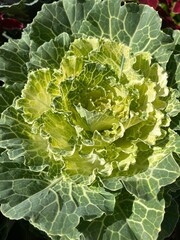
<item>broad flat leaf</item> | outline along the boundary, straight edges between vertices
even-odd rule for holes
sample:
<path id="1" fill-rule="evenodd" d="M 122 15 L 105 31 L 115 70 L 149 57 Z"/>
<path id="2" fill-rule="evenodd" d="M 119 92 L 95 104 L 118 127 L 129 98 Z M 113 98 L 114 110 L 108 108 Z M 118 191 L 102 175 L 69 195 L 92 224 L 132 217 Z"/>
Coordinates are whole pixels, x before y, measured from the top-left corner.
<path id="1" fill-rule="evenodd" d="M 24 84 L 22 83 L 20 83 L 18 84 L 15 83 L 7 86 L 0 86 L 0 112 L 2 113 L 5 109 L 11 105 L 15 97 L 16 97 L 21 94 L 21 89 L 22 89 Z"/>
<path id="2" fill-rule="evenodd" d="M 47 142 L 42 139 L 39 135 L 31 133 L 30 125 L 25 122 L 20 114 L 12 107 L 10 107 L 2 114 L 2 118 L 0 122 L 1 129 L 0 130 L 0 147 L 4 148 L 6 145 L 8 149 L 8 158 L 14 161 L 23 162 L 28 165 L 30 169 L 38 171 L 45 169 L 49 165 L 53 168 L 53 163 L 54 159 L 48 156 L 47 149 Z M 56 167 L 58 168 L 62 163 L 58 162 Z M 2 156 L 0 159 L 4 162 L 5 161 Z M 18 131 L 18 134 L 15 132 Z"/>
<path id="3" fill-rule="evenodd" d="M 66 0 L 62 0 L 64 8 L 69 20 L 70 26 L 71 24 L 72 33 L 77 33 L 82 23 L 82 22 L 86 17 L 89 12 L 94 6 L 96 4 L 102 1 L 100 0 Z"/>
<path id="4" fill-rule="evenodd" d="M 171 38 L 167 35 L 160 31 L 161 23 L 158 13 L 148 6 L 147 5 L 127 4 L 121 7 L 121 1 L 117 0 L 106 0 L 98 4 L 97 3 L 87 16 L 87 17 L 83 22 L 80 29 L 79 33 L 83 33 L 87 35 L 99 37 L 105 37 L 122 42 L 131 47 L 133 52 L 148 51 L 154 55 L 156 60 L 160 63 L 165 67 L 173 48 L 173 43 Z"/>
<path id="5" fill-rule="evenodd" d="M 92 35 L 98 37 L 106 37 L 112 39 L 119 40 L 136 49 L 145 49 L 147 45 L 151 42 L 151 38 L 153 39 L 159 35 L 159 31 L 161 24 L 160 20 L 157 13 L 148 7 L 143 5 L 139 6 L 136 4 L 126 4 L 123 6 L 121 6 L 121 1 L 117 0 L 114 1 L 110 0 L 106 0 L 94 6 L 81 26 L 80 31 L 88 35 Z M 146 38 L 149 33 L 149 40 Z"/>
<path id="6" fill-rule="evenodd" d="M 134 201 L 133 208 L 133 213 L 127 221 L 129 226 L 132 230 L 137 239 L 142 240 L 144 239 L 151 240 L 157 239 L 159 232 L 161 228 L 161 225 L 164 215 L 165 202 L 163 198 L 161 199 L 154 199 L 146 201 L 140 198 L 138 198 L 138 199 Z M 156 206 L 156 208 L 153 207 Z"/>
<path id="7" fill-rule="evenodd" d="M 136 238 L 127 221 L 128 218 L 133 214 L 132 211 L 134 197 L 124 190 L 123 190 L 121 195 L 116 198 L 116 204 L 113 215 L 109 215 L 109 216 L 104 215 L 100 218 L 93 220 L 95 221 L 89 222 L 85 221 L 81 221 L 78 229 L 83 233 L 82 240 L 90 239 L 103 240 L 107 240 L 111 239 L 116 240 L 122 239 L 120 240 L 128 240 L 126 239 L 136 240 Z"/>
<path id="8" fill-rule="evenodd" d="M 145 172 L 138 174 L 134 176 L 123 179 L 123 182 L 127 190 L 128 191 L 139 198 L 146 199 L 144 200 L 149 200 L 155 198 L 156 198 L 160 188 L 169 184 L 170 184 L 176 180 L 174 179 L 180 177 L 180 168 L 172 155 L 168 155 L 168 156 L 164 158 L 154 166 L 148 168 Z"/>
<path id="9" fill-rule="evenodd" d="M 35 50 L 44 43 L 48 42 L 52 39 L 53 39 L 60 34 L 64 32 L 71 34 L 71 29 L 68 18 L 65 11 L 63 7 L 62 1 L 58 1 L 51 4 L 47 5 L 46 4 L 42 6 L 42 10 L 37 14 L 36 19 L 35 17 L 31 26 L 30 37 L 32 41 L 32 44 L 31 49 Z"/>
<path id="10" fill-rule="evenodd" d="M 0 173 L 0 183 L 1 197 L 5 203 L 0 207 L 3 214 L 10 218 L 17 219 L 23 218 L 28 220 L 35 226 L 51 235 L 60 236 L 72 239 L 79 239 L 80 233 L 76 228 L 79 223 L 81 217 L 85 220 L 90 220 L 102 216 L 103 213 L 111 214 L 113 211 L 115 200 L 113 195 L 103 190 L 103 188 L 97 188 L 89 187 L 85 185 L 77 184 L 68 179 L 62 177 L 53 180 L 48 178 L 47 174 L 29 171 L 25 166 L 9 162 L 1 164 Z M 6 205 L 5 201 L 9 200 Z"/>
<path id="11" fill-rule="evenodd" d="M 28 31 L 23 33 L 23 37 L 19 40 L 12 40 L 7 43 L 6 43 L 0 47 L 0 78 L 3 82 L 12 84 L 15 83 L 21 83 L 25 81 L 26 80 L 27 70 L 26 64 L 29 60 L 29 42 Z"/>
<path id="12" fill-rule="evenodd" d="M 29 63 L 28 64 L 28 69 L 41 68 L 49 68 L 53 69 L 57 68 L 57 70 L 60 66 L 61 61 L 63 56 L 64 56 L 66 51 L 68 50 L 70 42 L 70 38 L 68 34 L 64 33 L 61 34 L 48 42 L 46 42 L 37 49 L 37 51 L 33 52 Z"/>
<path id="13" fill-rule="evenodd" d="M 27 69 L 26 64 L 29 60 L 29 44 L 28 29 L 22 34 L 22 39 L 18 40 L 11 40 L 7 43 L 0 47 L 0 79 L 4 82 L 3 86 L 0 86 L 0 110 L 1 112 L 6 108 L 12 104 L 14 98 L 20 95 L 20 93 L 23 87 L 27 77 Z"/>
<path id="14" fill-rule="evenodd" d="M 38 13 L 31 26 L 31 30 L 30 37 L 37 45 L 37 47 L 44 43 L 49 41 L 54 38 L 60 34 L 64 32 L 71 34 L 78 31 L 79 28 L 83 20 L 86 16 L 86 15 L 92 8 L 95 3 L 100 1 L 94 0 L 67 0 L 61 0 L 48 5 L 43 5 L 42 9 L 43 10 Z"/>
<path id="15" fill-rule="evenodd" d="M 134 198 L 133 196 L 124 190 L 123 190 L 121 195 L 116 199 L 116 205 L 112 216 L 106 216 L 104 215 L 100 218 L 95 220 L 90 223 L 82 221 L 79 226 L 79 230 L 82 231 L 84 236 L 81 238 L 84 240 L 88 239 L 107 240 L 111 239 L 116 240 L 138 240 L 152 240 L 157 239 L 163 217 L 164 211 L 164 200 L 158 200 L 156 199 L 148 201 L 143 200 Z M 156 208 L 153 207 L 156 206 Z"/>

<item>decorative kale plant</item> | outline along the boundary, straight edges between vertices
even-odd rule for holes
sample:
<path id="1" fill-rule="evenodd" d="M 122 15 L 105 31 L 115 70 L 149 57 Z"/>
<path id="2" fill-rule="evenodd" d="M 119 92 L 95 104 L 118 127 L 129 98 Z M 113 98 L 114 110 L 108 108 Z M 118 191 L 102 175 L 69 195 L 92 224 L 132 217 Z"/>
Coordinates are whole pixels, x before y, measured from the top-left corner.
<path id="1" fill-rule="evenodd" d="M 3 84 L 0 90 L 1 119 L 0 124 L 0 193 L 1 213 L 11 219 L 26 219 L 37 228 L 45 232 L 52 240 L 120 240 L 161 240 L 169 236 L 177 223 L 179 214 L 177 198 L 180 192 L 180 169 L 179 165 L 180 139 L 178 132 L 180 128 L 180 104 L 179 100 L 180 80 L 180 33 L 176 30 L 165 33 L 161 29 L 161 20 L 157 12 L 147 5 L 139 5 L 135 3 L 125 3 L 119 0 L 62 0 L 44 6 L 33 21 L 24 31 L 20 40 L 11 40 L 0 47 L 0 78 Z"/>

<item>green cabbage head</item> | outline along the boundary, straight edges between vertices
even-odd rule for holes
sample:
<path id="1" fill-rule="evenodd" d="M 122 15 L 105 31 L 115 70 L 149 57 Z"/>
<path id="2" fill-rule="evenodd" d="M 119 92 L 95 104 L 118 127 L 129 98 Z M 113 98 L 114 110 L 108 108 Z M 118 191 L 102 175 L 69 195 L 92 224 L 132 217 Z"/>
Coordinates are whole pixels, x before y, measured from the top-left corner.
<path id="1" fill-rule="evenodd" d="M 168 135 L 168 128 L 170 121 L 168 107 L 173 97 L 167 85 L 167 75 L 157 63 L 151 64 L 151 57 L 149 53 L 141 53 L 133 56 L 129 48 L 123 44 L 102 38 L 87 37 L 75 40 L 70 46 L 70 48 L 62 59 L 59 69 L 52 70 L 45 68 L 30 72 L 28 76 L 28 80 L 22 92 L 21 98 L 16 101 L 16 108 L 21 109 L 24 121 L 31 127 L 31 131 L 46 144 L 46 150 L 49 157 L 54 161 L 60 161 L 63 174 L 72 175 L 79 174 L 83 176 L 94 176 L 98 175 L 102 177 L 129 175 L 145 170 L 150 165 L 152 165 L 168 153 L 163 150 L 167 144 L 157 144 Z"/>
<path id="2" fill-rule="evenodd" d="M 0 49 L 1 56 L 0 75 L 4 85 L 1 87 L 0 156 L 0 194 L 1 212 L 10 219 L 25 219 L 44 232 L 53 240 L 102 240 L 111 239 L 147 240 L 164 239 L 171 234 L 178 219 L 178 205 L 176 201 L 179 191 L 179 182 L 180 170 L 179 166 L 180 138 L 178 133 L 180 129 L 179 120 L 180 105 L 179 98 L 180 80 L 178 47 L 180 36 L 178 31 L 170 32 L 166 34 L 160 30 L 161 23 L 157 13 L 151 7 L 114 0 L 61 0 L 44 6 L 33 21 L 25 30 L 20 40 L 7 42 Z M 170 224 L 167 219 L 171 219 Z"/>

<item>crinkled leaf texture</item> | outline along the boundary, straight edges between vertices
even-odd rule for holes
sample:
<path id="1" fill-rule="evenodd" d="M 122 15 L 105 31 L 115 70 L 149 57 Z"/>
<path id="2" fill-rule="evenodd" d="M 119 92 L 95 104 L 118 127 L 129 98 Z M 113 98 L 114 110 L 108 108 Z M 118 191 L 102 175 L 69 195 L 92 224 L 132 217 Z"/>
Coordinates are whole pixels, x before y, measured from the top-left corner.
<path id="1" fill-rule="evenodd" d="M 33 21 L 24 31 L 21 40 L 11 40 L 0 48 L 0 78 L 4 83 L 0 90 L 0 106 L 1 110 L 0 131 L 0 194 L 1 212 L 10 219 L 25 219 L 44 232 L 54 240 L 66 239 L 101 240 L 111 239 L 116 240 L 147 240 L 164 239 L 171 234 L 178 219 L 178 208 L 175 200 L 179 190 L 178 177 L 180 176 L 179 159 L 180 150 L 179 123 L 180 106 L 178 89 L 180 76 L 179 67 L 179 31 L 168 34 L 161 31 L 161 21 L 157 13 L 150 7 L 131 3 L 122 5 L 120 0 L 61 0 L 50 4 L 44 5 Z"/>

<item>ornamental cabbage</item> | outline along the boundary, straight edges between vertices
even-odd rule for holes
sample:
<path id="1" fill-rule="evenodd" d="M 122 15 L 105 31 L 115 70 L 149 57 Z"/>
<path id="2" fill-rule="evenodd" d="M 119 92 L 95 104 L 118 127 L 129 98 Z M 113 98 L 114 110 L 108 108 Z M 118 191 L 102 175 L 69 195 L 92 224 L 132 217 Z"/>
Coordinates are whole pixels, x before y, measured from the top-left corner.
<path id="1" fill-rule="evenodd" d="M 180 169 L 179 165 L 180 139 L 178 132 L 180 128 L 179 120 L 180 112 L 179 92 L 180 86 L 179 56 L 180 35 L 178 31 L 170 31 L 166 33 L 161 31 L 161 21 L 157 13 L 150 7 L 133 3 L 124 4 L 118 0 L 60 0 L 51 4 L 45 4 L 34 20 L 24 31 L 21 40 L 11 40 L 0 48 L 0 75 L 3 85 L 0 90 L 0 106 L 1 110 L 0 131 L 0 193 L 1 213 L 11 219 L 26 219 L 33 225 L 44 232 L 53 240 L 65 239 L 98 240 L 112 239 L 147 240 L 164 239 L 170 235 L 178 220 L 179 213 L 177 199 L 179 192 Z"/>

